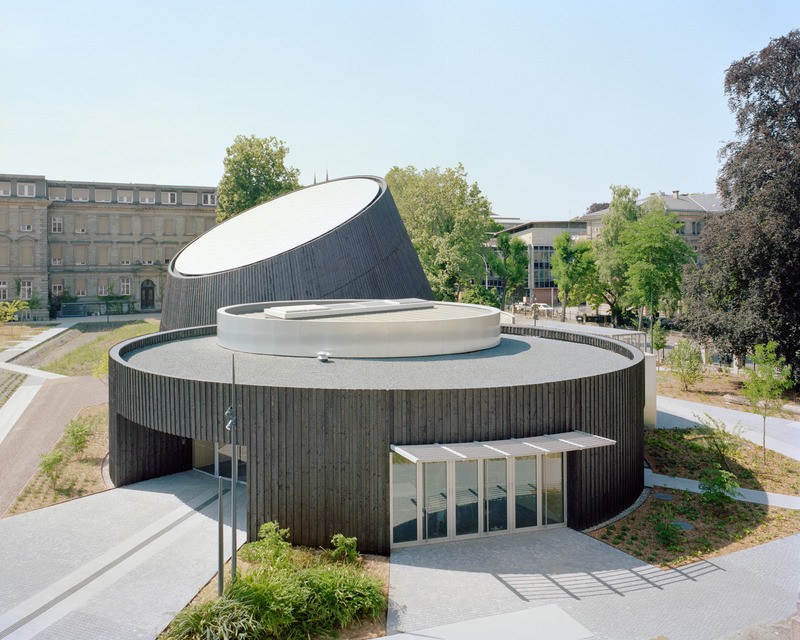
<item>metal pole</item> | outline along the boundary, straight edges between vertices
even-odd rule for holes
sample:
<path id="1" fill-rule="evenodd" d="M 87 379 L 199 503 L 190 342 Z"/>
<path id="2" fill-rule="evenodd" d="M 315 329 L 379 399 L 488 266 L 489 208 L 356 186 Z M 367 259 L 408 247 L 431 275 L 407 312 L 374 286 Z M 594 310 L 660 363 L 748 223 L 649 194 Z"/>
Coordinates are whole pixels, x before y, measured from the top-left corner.
<path id="1" fill-rule="evenodd" d="M 224 515 L 223 492 L 223 481 L 221 476 L 218 476 L 218 597 L 222 596 L 224 585 L 224 547 L 223 540 L 224 528 L 223 524 Z"/>
<path id="2" fill-rule="evenodd" d="M 238 481 L 238 458 L 236 432 L 237 432 L 237 409 L 236 394 L 235 371 L 235 354 L 232 354 L 232 408 L 231 431 L 232 453 L 231 481 L 232 483 L 231 496 L 231 523 L 232 535 L 231 570 L 231 582 L 235 581 L 236 576 L 237 530 L 236 516 L 237 506 L 236 486 Z"/>

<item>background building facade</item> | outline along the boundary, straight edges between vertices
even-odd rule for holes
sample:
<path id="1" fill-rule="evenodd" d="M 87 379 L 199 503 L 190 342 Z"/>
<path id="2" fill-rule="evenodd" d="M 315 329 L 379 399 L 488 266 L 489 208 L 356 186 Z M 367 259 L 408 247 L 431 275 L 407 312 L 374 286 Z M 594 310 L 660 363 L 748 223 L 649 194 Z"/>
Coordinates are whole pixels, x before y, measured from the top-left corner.
<path id="1" fill-rule="evenodd" d="M 73 300 L 72 312 L 79 314 L 105 313 L 105 295 L 127 296 L 117 311 L 161 310 L 166 267 L 179 250 L 215 224 L 216 191 L 214 187 L 62 181 L 48 180 L 43 176 L 1 174 L 0 179 L 0 300 L 19 298 L 33 303 L 31 311 L 22 312 L 23 317 L 46 318 L 49 295 L 54 301 Z"/>

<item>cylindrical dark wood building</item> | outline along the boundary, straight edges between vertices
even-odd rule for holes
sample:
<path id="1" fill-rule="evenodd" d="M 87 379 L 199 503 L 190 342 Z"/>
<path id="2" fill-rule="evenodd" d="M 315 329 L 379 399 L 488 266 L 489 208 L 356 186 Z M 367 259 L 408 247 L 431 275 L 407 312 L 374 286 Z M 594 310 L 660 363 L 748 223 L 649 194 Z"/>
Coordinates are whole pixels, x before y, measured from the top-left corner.
<path id="1" fill-rule="evenodd" d="M 469 305 L 414 302 L 358 302 L 355 311 L 343 301 L 246 305 L 220 311 L 217 324 L 160 333 L 121 343 L 109 355 L 111 477 L 118 486 L 193 467 L 222 474 L 230 463 L 230 434 L 225 430 L 223 413 L 231 401 L 231 358 L 235 353 L 238 438 L 245 448 L 242 464 L 249 498 L 247 530 L 252 540 L 263 522 L 273 519 L 292 530 L 293 542 L 314 546 L 326 545 L 335 532 L 358 537 L 361 550 L 386 554 L 392 546 L 562 526 L 580 529 L 606 520 L 634 502 L 643 489 L 643 355 L 639 350 L 611 339 L 529 327 L 500 327 L 497 313 Z"/>
<path id="2" fill-rule="evenodd" d="M 431 290 L 385 181 L 376 177 L 350 177 L 310 186 L 255 207 L 210 230 L 179 252 L 169 265 L 161 322 L 162 331 L 213 324 L 217 309 L 225 306 L 259 301 L 346 298 L 432 298 Z"/>

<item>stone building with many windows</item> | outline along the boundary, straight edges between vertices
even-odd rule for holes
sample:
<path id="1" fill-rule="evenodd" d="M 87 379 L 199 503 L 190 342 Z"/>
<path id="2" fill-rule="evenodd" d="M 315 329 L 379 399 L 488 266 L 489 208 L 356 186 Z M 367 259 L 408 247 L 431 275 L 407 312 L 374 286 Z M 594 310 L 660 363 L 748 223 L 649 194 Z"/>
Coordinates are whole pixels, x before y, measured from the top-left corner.
<path id="1" fill-rule="evenodd" d="M 18 298 L 32 302 L 32 310 L 21 312 L 23 318 L 47 318 L 48 299 L 58 302 L 69 300 L 62 310 L 75 315 L 105 313 L 109 295 L 120 296 L 117 311 L 145 311 L 161 309 L 166 267 L 179 250 L 215 224 L 216 187 L 86 182 L 49 180 L 43 176 L 0 174 L 0 301 Z"/>

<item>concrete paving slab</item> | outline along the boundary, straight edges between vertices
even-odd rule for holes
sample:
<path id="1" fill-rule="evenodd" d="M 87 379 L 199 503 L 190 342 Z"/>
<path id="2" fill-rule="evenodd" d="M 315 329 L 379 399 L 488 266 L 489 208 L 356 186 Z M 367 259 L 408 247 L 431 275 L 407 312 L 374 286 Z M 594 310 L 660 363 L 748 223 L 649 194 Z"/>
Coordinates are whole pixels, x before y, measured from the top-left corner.
<path id="1" fill-rule="evenodd" d="M 194 470 L 117 489 L 32 512 L 0 520 L 0 567 L 0 638 L 154 638 L 217 571 L 217 480 Z M 245 523 L 246 490 L 240 485 L 238 518 Z M 230 552 L 230 527 L 226 527 L 225 556 Z M 226 495 L 226 521 L 230 516 L 230 495 Z M 239 530 L 238 543 L 245 542 L 245 533 Z"/>
<path id="2" fill-rule="evenodd" d="M 567 617 L 552 616 L 553 624 L 567 635 L 575 622 L 599 640 L 650 640 L 661 636 L 674 640 L 711 640 L 723 638 L 745 627 L 784 620 L 793 613 L 800 584 L 800 535 L 708 560 L 666 570 L 654 567 L 590 537 L 568 529 L 399 549 L 392 553 L 389 632 L 405 632 L 398 637 L 468 638 L 547 637 L 537 635 L 535 625 L 516 628 L 523 611 L 540 609 L 544 605 L 558 608 Z M 492 626 L 505 632 L 468 635 L 470 629 L 492 616 Z M 514 609 L 506 592 L 511 592 L 519 599 Z M 505 635 L 506 620 L 510 626 L 519 636 Z M 494 578 L 496 588 L 487 590 L 488 578 Z"/>
<path id="3" fill-rule="evenodd" d="M 743 488 L 739 488 L 736 500 L 791 509 L 800 510 L 800 497 L 788 495 L 771 493 Z M 658 486 L 697 493 L 701 493 L 698 480 L 673 477 L 654 473 L 649 469 L 645 469 L 645 486 L 650 487 Z"/>
<path id="4" fill-rule="evenodd" d="M 759 445 L 762 443 L 762 417 L 754 413 L 671 398 L 657 396 L 657 428 L 688 428 L 698 424 L 698 419 L 706 413 L 724 422 L 731 431 L 740 430 L 743 437 Z M 796 460 L 800 460 L 800 421 L 770 417 L 767 419 L 766 438 L 766 447 Z"/>
<path id="5" fill-rule="evenodd" d="M 502 615 L 485 617 L 459 623 L 426 629 L 423 631 L 389 635 L 389 638 L 408 640 L 416 639 L 459 640 L 485 640 L 491 638 L 501 638 L 505 640 L 578 640 L 594 637 L 592 633 L 555 605 L 543 606 Z"/>

